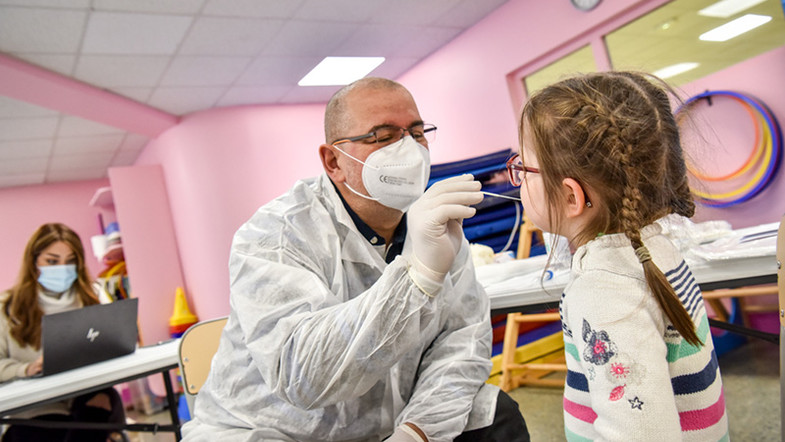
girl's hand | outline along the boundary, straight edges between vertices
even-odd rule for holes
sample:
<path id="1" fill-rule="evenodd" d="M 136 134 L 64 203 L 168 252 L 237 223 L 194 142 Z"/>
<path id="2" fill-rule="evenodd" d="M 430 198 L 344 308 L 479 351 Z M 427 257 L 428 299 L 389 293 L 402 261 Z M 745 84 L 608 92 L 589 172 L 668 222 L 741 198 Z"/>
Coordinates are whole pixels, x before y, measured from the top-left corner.
<path id="1" fill-rule="evenodd" d="M 27 377 L 33 376 L 41 372 L 43 363 L 43 356 L 41 356 L 33 362 L 29 364 L 27 368 L 25 373 Z"/>

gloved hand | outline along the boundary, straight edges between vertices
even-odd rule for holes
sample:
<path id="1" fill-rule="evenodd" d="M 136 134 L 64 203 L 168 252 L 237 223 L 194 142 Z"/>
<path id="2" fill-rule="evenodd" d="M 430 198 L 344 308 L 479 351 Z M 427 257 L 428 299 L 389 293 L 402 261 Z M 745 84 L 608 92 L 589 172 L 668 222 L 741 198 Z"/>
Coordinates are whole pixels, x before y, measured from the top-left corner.
<path id="1" fill-rule="evenodd" d="M 405 424 L 403 424 L 396 428 L 395 432 L 389 437 L 384 442 L 427 442 L 427 439 L 423 439 L 414 429 L 410 427 Z"/>
<path id="2" fill-rule="evenodd" d="M 416 273 L 440 285 L 453 263 L 463 239 L 462 220 L 474 216 L 476 209 L 468 206 L 482 202 L 481 184 L 470 173 L 440 181 L 432 185 L 411 207 L 407 216 L 408 234 L 412 243 L 412 256 L 409 261 Z"/>

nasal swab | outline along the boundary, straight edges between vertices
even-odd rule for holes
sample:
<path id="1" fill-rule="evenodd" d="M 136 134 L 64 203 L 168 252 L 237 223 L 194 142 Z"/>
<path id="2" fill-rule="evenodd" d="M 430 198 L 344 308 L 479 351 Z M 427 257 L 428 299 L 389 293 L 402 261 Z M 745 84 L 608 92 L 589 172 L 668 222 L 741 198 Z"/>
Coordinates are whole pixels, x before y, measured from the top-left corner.
<path id="1" fill-rule="evenodd" d="M 506 199 L 508 199 L 520 202 L 521 200 L 520 198 L 494 193 L 483 191 L 480 192 L 486 195 L 498 197 Z"/>

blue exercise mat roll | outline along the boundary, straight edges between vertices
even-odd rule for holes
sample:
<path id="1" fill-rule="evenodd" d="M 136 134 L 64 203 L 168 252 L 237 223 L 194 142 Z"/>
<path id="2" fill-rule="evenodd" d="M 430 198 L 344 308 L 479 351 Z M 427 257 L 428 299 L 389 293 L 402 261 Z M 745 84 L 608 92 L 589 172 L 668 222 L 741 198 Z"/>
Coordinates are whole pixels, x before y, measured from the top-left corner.
<path id="1" fill-rule="evenodd" d="M 478 210 L 475 216 L 471 218 L 464 219 L 463 222 L 464 229 L 467 227 L 494 221 L 503 218 L 509 218 L 514 221 L 516 215 L 515 202 L 507 200 L 505 204 L 493 207 L 493 208 L 485 210 Z"/>
<path id="2" fill-rule="evenodd" d="M 475 239 L 506 232 L 508 237 L 515 226 L 515 216 L 511 217 L 508 217 L 486 222 L 472 226 L 464 226 L 464 233 L 467 239 L 471 242 Z"/>
<path id="3" fill-rule="evenodd" d="M 506 161 L 514 154 L 509 148 L 496 152 L 465 160 L 442 164 L 432 165 L 428 185 L 429 186 L 438 181 L 455 176 L 469 173 L 473 175 L 476 180 L 483 182 L 492 179 L 497 175 L 506 173 Z"/>
<path id="4" fill-rule="evenodd" d="M 465 173 L 473 173 L 474 170 L 484 170 L 490 167 L 500 165 L 505 166 L 506 162 L 514 153 L 511 149 L 504 149 L 499 151 L 484 155 L 463 160 L 453 162 L 437 164 L 431 166 L 431 179 L 437 181 L 452 176 L 459 175 Z"/>

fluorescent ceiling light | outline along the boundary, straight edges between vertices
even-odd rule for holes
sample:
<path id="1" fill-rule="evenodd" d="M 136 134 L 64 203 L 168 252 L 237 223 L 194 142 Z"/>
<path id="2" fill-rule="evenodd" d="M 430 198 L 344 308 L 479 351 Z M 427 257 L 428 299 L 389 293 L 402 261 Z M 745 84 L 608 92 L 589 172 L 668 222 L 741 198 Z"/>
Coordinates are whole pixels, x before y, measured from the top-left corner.
<path id="1" fill-rule="evenodd" d="M 661 79 L 667 79 L 688 71 L 694 69 L 699 66 L 699 63 L 691 62 L 684 62 L 665 67 L 652 73 Z"/>
<path id="2" fill-rule="evenodd" d="M 364 77 L 382 63 L 386 59 L 383 57 L 326 57 L 315 67 L 298 82 L 298 86 L 322 86 L 345 85 Z"/>
<path id="3" fill-rule="evenodd" d="M 711 30 L 699 36 L 699 39 L 703 41 L 710 41 L 723 42 L 756 28 L 772 20 L 772 17 L 768 16 L 752 14 L 748 14 Z"/>
<path id="4" fill-rule="evenodd" d="M 765 0 L 722 0 L 698 11 L 698 14 L 702 16 L 722 18 L 727 18 L 737 13 L 750 8 L 764 2 Z"/>

